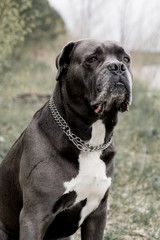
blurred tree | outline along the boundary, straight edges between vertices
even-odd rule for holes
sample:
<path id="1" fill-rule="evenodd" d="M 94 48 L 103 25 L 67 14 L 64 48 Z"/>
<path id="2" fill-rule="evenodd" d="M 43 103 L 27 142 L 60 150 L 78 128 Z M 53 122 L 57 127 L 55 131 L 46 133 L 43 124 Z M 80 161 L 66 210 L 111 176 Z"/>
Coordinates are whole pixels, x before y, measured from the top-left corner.
<path id="1" fill-rule="evenodd" d="M 11 54 L 15 45 L 25 40 L 24 39 L 25 35 L 31 32 L 32 25 L 26 27 L 25 17 L 23 14 L 26 10 L 31 8 L 32 6 L 32 0 L 22 0 L 22 5 L 18 4 L 18 2 L 10 0 L 1 0 L 0 3 L 0 70 L 1 72 L 3 67 L 7 67 L 8 65 L 7 57 Z M 36 14 L 33 16 L 31 16 L 32 19 L 36 18 Z"/>
<path id="2" fill-rule="evenodd" d="M 39 41 L 51 39 L 53 40 L 55 38 L 60 34 L 64 33 L 65 31 L 65 26 L 64 22 L 61 17 L 55 9 L 50 6 L 47 0 L 32 0 L 32 8 L 29 8 L 25 10 L 26 20 L 26 25 L 29 29 L 34 23 L 32 34 L 31 35 L 29 31 L 25 40 L 27 41 L 31 40 L 36 42 Z M 15 0 L 16 2 L 20 4 L 22 0 Z M 33 20 L 31 16 L 36 16 Z"/>
<path id="3" fill-rule="evenodd" d="M 19 46 L 21 42 L 27 42 L 31 40 L 36 42 L 45 39 L 54 39 L 60 34 L 65 32 L 65 26 L 63 21 L 58 13 L 48 4 L 47 0 L 0 0 L 0 71 L 2 71 L 4 67 L 8 67 L 9 63 L 8 58 L 12 53 L 15 48 L 15 46 Z"/>
<path id="4" fill-rule="evenodd" d="M 74 31 L 74 35 L 78 38 L 92 38 L 94 34 L 94 30 L 95 28 L 97 32 L 97 25 L 99 30 L 100 28 L 101 30 L 101 24 L 102 18 L 101 17 L 102 10 L 106 8 L 106 7 L 110 2 L 110 0 L 80 0 L 77 5 L 77 0 L 70 0 L 68 5 L 71 7 L 69 7 L 70 15 L 70 19 L 71 19 Z"/>
<path id="5" fill-rule="evenodd" d="M 130 1 L 126 0 L 123 0 L 119 8 L 119 24 L 120 38 L 120 42 L 124 47 L 127 43 L 127 38 L 129 34 L 128 31 L 127 26 L 128 28 L 128 25 L 129 11 L 130 13 L 129 9 Z"/>

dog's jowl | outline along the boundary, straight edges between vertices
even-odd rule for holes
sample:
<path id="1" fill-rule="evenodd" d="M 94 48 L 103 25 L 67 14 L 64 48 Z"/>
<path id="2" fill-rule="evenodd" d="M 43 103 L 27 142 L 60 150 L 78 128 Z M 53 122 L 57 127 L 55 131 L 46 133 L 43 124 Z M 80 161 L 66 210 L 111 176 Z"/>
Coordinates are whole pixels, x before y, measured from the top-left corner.
<path id="1" fill-rule="evenodd" d="M 107 201 L 111 184 L 113 179 L 113 163 L 115 152 L 113 140 L 113 131 L 118 119 L 118 112 L 128 111 L 130 105 L 132 100 L 132 78 L 130 66 L 130 56 L 125 51 L 123 47 L 117 43 L 106 41 L 102 42 L 88 39 L 75 42 L 70 42 L 65 46 L 57 57 L 56 61 L 57 71 L 57 83 L 52 97 L 40 110 L 36 112 L 30 124 L 11 148 L 6 157 L 2 162 L 0 166 L 0 240 L 49 240 L 64 239 L 69 240 L 71 235 L 74 234 L 79 227 L 81 228 L 81 239 L 86 240 L 102 240 L 104 230 L 106 223 L 107 205 Z"/>

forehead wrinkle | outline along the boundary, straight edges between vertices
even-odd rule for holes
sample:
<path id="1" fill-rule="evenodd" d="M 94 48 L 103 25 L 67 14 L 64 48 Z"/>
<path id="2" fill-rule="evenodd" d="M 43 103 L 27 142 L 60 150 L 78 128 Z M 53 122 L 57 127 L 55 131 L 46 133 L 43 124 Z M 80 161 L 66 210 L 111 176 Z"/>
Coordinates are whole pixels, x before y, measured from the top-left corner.
<path id="1" fill-rule="evenodd" d="M 104 42 L 105 46 L 105 53 L 108 54 L 124 54 L 125 52 L 124 48 L 123 47 L 120 43 L 111 41 L 109 41 L 108 40 Z"/>
<path id="2" fill-rule="evenodd" d="M 74 59 L 80 62 L 87 58 L 87 57 L 95 54 L 99 54 L 99 55 L 103 54 L 107 57 L 112 57 L 112 56 L 116 57 L 120 57 L 121 55 L 126 54 L 129 56 L 130 56 L 129 54 L 125 52 L 124 48 L 119 43 L 110 41 L 105 41 L 103 42 L 99 41 L 95 41 L 91 40 L 92 41 L 86 40 L 88 41 L 80 41 L 77 45 L 74 51 L 73 55 L 73 59 Z"/>
<path id="3" fill-rule="evenodd" d="M 115 44 L 115 45 L 110 46 L 106 47 L 106 51 L 105 52 L 106 56 L 111 56 L 109 57 L 116 58 L 114 57 L 120 58 L 124 55 L 126 55 L 130 57 L 130 55 L 126 52 L 122 46 L 118 45 Z"/>
<path id="4" fill-rule="evenodd" d="M 89 55 L 90 54 L 97 53 L 95 52 L 99 53 L 97 52 L 103 53 L 104 51 L 103 46 L 104 44 L 100 42 L 96 42 L 90 41 L 90 42 L 88 41 L 89 44 L 86 44 L 86 42 L 81 42 L 83 43 L 79 44 L 75 50 L 76 51 L 82 53 L 80 52 L 84 52 Z"/>
<path id="5" fill-rule="evenodd" d="M 86 51 L 85 57 L 95 55 L 100 55 L 105 53 L 106 52 L 102 49 L 103 48 L 99 46 L 94 49 L 87 52 Z"/>
<path id="6" fill-rule="evenodd" d="M 98 55 L 105 54 L 105 49 L 104 49 L 102 44 L 97 46 L 95 45 L 86 46 L 84 45 L 77 47 L 77 49 L 75 49 L 74 55 L 74 59 L 78 59 L 77 60 L 79 59 L 81 61 L 85 60 L 88 57 L 94 55 Z M 82 53 L 83 51 L 83 55 Z"/>
<path id="7" fill-rule="evenodd" d="M 104 53 L 104 49 L 102 48 L 102 44 L 101 46 L 97 46 L 94 51 L 96 53 L 103 54 Z"/>

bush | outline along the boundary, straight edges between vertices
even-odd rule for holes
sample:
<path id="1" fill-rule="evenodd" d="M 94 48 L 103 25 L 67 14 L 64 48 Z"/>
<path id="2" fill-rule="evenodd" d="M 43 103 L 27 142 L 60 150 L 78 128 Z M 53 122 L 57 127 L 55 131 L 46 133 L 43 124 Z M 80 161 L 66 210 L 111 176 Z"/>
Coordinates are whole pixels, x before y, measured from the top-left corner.
<path id="1" fill-rule="evenodd" d="M 45 40 L 45 41 L 49 39 L 55 40 L 56 37 L 60 35 L 59 34 L 65 33 L 65 25 L 62 19 L 55 9 L 51 7 L 47 1 L 45 0 L 34 0 L 32 6 L 33 4 L 33 8 L 27 10 L 27 16 L 30 16 L 34 14 L 34 11 L 37 11 L 39 13 L 39 17 L 35 19 L 35 24 L 34 31 L 32 31 L 32 34 L 28 34 L 26 40 L 26 42 L 29 41 L 39 42 Z M 30 26 L 30 21 L 28 21 L 28 25 Z"/>
<path id="2" fill-rule="evenodd" d="M 13 52 L 16 47 L 20 47 L 23 42 L 27 42 L 31 40 L 34 41 L 40 41 L 43 39 L 54 39 L 60 34 L 65 32 L 65 28 L 64 23 L 59 14 L 52 8 L 48 4 L 47 0 L 1 0 L 0 3 L 0 72 L 9 66 L 9 57 Z"/>
<path id="3" fill-rule="evenodd" d="M 31 32 L 32 25 L 26 27 L 25 15 L 23 14 L 26 10 L 31 8 L 32 6 L 32 0 L 22 0 L 20 5 L 18 2 L 10 0 L 2 0 L 0 3 L 0 71 L 2 71 L 3 67 L 7 67 L 9 63 L 7 59 L 9 55 L 11 55 L 12 52 L 15 46 L 19 43 L 23 42 L 24 40 L 25 35 L 26 35 L 30 32 Z M 32 16 L 31 17 L 33 21 L 36 17 L 36 14 Z"/>

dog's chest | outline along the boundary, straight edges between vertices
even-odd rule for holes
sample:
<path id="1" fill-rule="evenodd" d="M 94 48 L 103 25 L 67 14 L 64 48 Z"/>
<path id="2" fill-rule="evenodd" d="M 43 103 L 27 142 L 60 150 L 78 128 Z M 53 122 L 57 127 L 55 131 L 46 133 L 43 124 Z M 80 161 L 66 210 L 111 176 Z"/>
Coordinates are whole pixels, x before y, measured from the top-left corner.
<path id="1" fill-rule="evenodd" d="M 65 193 L 68 193 L 72 191 L 75 191 L 77 195 L 76 201 L 75 201 L 74 205 L 86 199 L 86 204 L 83 208 L 81 212 L 81 218 L 79 222 L 79 226 L 81 225 L 86 217 L 98 207 L 105 194 L 111 183 L 111 178 L 106 177 L 106 169 L 105 164 L 100 158 L 101 152 L 93 152 L 89 153 L 80 153 L 79 158 L 79 174 L 69 182 L 65 182 L 64 185 L 66 189 Z M 93 145 L 97 145 L 103 143 L 104 141 L 105 132 L 105 128 L 101 121 L 98 121 L 93 125 L 92 130 L 92 136 L 89 142 L 89 143 Z"/>

